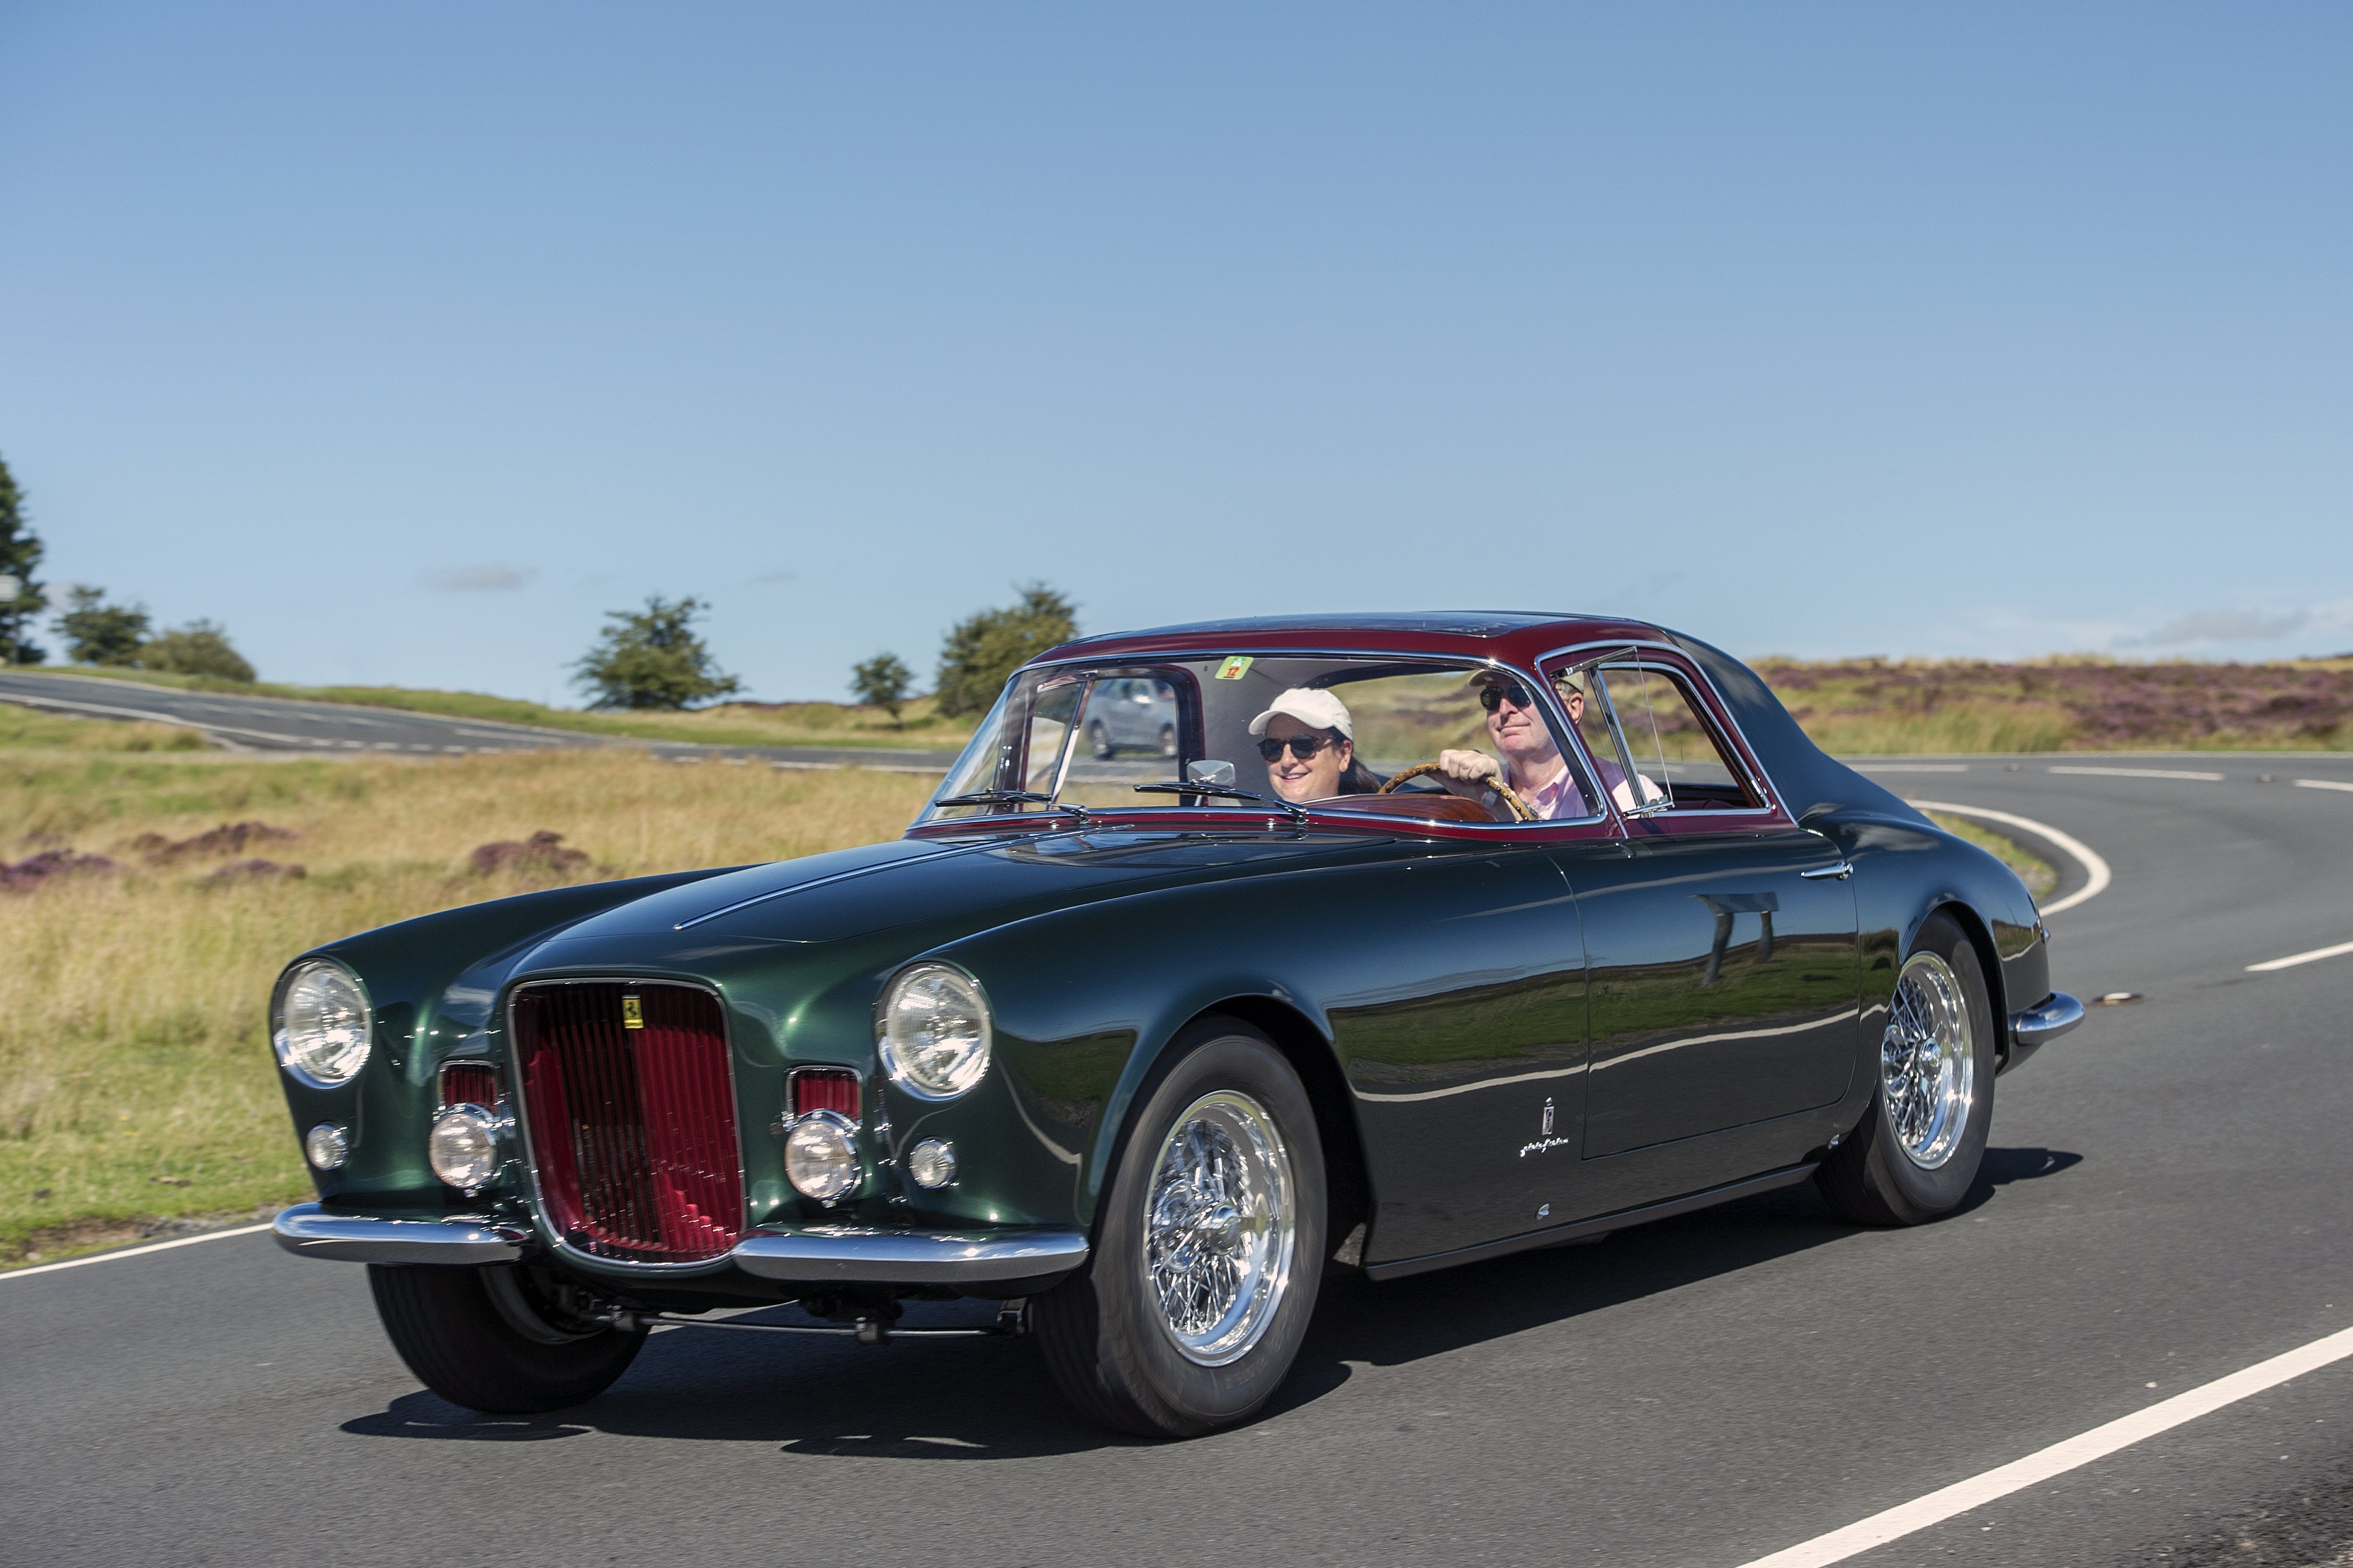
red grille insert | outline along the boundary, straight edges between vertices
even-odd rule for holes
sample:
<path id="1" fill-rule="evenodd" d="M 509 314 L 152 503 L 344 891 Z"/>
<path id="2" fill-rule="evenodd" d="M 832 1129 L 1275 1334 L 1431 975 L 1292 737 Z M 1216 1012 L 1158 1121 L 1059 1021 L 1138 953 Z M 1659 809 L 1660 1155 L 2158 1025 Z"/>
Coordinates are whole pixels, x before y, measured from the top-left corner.
<path id="1" fill-rule="evenodd" d="M 439 1100 L 441 1107 L 461 1104 L 473 1104 L 488 1110 L 495 1110 L 499 1101 L 499 1082 L 495 1068 L 484 1061 L 445 1064 L 440 1072 Z"/>
<path id="2" fill-rule="evenodd" d="M 860 1079 L 855 1072 L 845 1069 L 807 1068 L 796 1070 L 791 1079 L 793 1113 L 797 1116 L 818 1110 L 834 1111 L 855 1122 L 860 1120 Z"/>
<path id="3" fill-rule="evenodd" d="M 591 983 L 532 985 L 516 993 L 512 1016 L 535 1172 L 548 1220 L 571 1247 L 593 1256 L 631 1262 L 674 1263 L 704 1260 L 724 1255 L 744 1235 L 743 1185 L 724 1019 L 718 1000 L 702 990 L 678 985 Z"/>

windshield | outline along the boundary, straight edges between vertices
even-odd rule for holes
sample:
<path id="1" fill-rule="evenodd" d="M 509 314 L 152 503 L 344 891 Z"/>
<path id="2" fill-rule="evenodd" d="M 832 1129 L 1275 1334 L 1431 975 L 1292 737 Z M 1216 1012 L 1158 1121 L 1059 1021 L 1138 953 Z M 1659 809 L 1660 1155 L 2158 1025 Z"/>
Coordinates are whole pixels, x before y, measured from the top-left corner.
<path id="1" fill-rule="evenodd" d="M 1592 818 L 1596 795 L 1574 742 L 1562 740 L 1550 702 L 1517 672 L 1472 661 L 1235 654 L 1036 669 L 1018 674 L 977 731 L 918 824 L 1043 813 L 1059 805 L 1099 811 L 1215 807 L 1264 815 L 1269 805 L 1417 814 L 1479 823 Z"/>

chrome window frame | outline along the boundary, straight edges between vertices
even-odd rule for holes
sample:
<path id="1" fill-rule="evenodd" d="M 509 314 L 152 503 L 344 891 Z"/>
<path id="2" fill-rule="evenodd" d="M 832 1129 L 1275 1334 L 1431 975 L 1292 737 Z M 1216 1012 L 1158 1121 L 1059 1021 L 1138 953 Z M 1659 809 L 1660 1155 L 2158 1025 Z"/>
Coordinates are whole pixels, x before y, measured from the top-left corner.
<path id="1" fill-rule="evenodd" d="M 1535 661 L 1540 672 L 1546 665 L 1581 652 L 1602 651 L 1596 666 L 1606 668 L 1608 653 L 1621 650 L 1636 654 L 1632 668 L 1641 670 L 1641 651 L 1648 649 L 1671 656 L 1670 660 L 1651 668 L 1671 678 L 1694 678 L 1704 689 L 1706 700 L 1700 705 L 1701 720 L 1723 726 L 1723 738 L 1733 742 L 1734 761 L 1742 768 L 1766 804 L 1757 806 L 1715 807 L 1681 813 L 1672 808 L 1651 820 L 1689 820 L 1694 817 L 1779 816 L 1794 822 L 1759 753 L 1741 730 L 1730 706 L 1703 666 L 1677 646 L 1658 639 L 1611 638 L 1574 644 L 1540 654 Z M 1545 686 L 1552 685 L 1550 677 L 1543 677 Z"/>
<path id="2" fill-rule="evenodd" d="M 753 1184 L 744 1160 L 744 1135 L 732 1015 L 723 992 L 708 983 L 665 977 L 599 974 L 529 977 L 512 983 L 500 1014 L 507 1042 L 507 1089 L 512 1095 L 523 1163 L 529 1178 L 530 1216 L 533 1227 L 552 1251 L 594 1268 L 607 1268 L 635 1276 L 722 1271 L 735 1265 L 734 1249 L 752 1236 Z M 516 995 L 528 987 L 576 984 L 665 985 L 704 992 L 716 1002 L 726 1035 L 728 1079 L 742 1205 L 737 1239 L 727 1251 L 714 1258 L 681 1262 L 647 1263 L 604 1258 L 573 1247 L 553 1227 L 542 1190 L 527 1092 L 522 1081 L 520 1055 L 512 1017 Z"/>
<path id="3" fill-rule="evenodd" d="M 1585 779 L 1602 798 L 1603 810 L 1582 817 L 1482 823 L 1414 818 L 1384 812 L 1355 812 L 1322 802 L 1305 804 L 1312 816 L 1343 816 L 1351 824 L 1382 824 L 1395 830 L 1434 828 L 1452 833 L 1499 830 L 1520 836 L 1532 829 L 1618 825 L 1619 819 L 1579 736 L 1551 692 L 1537 690 L 1556 736 L 1565 732 L 1586 769 Z M 1251 659 L 1296 658 L 1424 662 L 1444 667 L 1513 672 L 1535 689 L 1550 683 L 1498 657 L 1376 648 L 1309 647 L 1253 648 L 1247 650 Z M 1124 654 L 1114 658 L 1078 656 L 1030 663 L 1017 668 L 1008 684 L 1029 672 L 1064 667 L 1159 662 L 1178 663 L 1227 658 L 1237 649 L 1221 652 L 1201 651 Z M 1059 807 L 1048 806 L 1037 810 L 927 822 L 920 815 L 914 826 L 930 830 L 952 824 L 1004 824 L 1026 818 L 1057 816 Z M 1088 808 L 1098 814 L 1199 812 L 1202 807 L 1139 805 Z M 1263 812 L 1251 803 L 1235 802 L 1231 806 L 1208 808 L 1242 816 Z M 1075 752 L 1066 749 L 1061 773 L 1066 775 Z M 1612 639 L 1598 646 L 1635 647 L 1625 639 Z M 1058 774 L 1057 797 L 1063 780 Z"/>

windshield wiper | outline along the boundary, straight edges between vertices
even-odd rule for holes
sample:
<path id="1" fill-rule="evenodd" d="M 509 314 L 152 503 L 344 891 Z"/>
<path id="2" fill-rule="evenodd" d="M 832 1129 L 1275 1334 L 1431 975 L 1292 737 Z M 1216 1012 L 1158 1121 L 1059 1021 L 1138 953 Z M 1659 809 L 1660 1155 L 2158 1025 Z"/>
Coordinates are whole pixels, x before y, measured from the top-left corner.
<path id="1" fill-rule="evenodd" d="M 1187 780 L 1164 783 L 1140 784 L 1133 787 L 1139 793 L 1170 793 L 1253 801 L 1278 807 L 1290 814 L 1297 823 L 1307 824 L 1311 815 L 1303 807 L 1286 800 L 1245 790 L 1233 785 L 1198 780 Z"/>
<path id="2" fill-rule="evenodd" d="M 932 808 L 998 805 L 1038 804 L 1077 816 L 1083 825 L 1091 825 L 1093 819 L 1089 810 L 1072 803 L 1058 802 L 1055 796 L 1030 792 L 1003 789 L 989 789 L 934 800 Z"/>

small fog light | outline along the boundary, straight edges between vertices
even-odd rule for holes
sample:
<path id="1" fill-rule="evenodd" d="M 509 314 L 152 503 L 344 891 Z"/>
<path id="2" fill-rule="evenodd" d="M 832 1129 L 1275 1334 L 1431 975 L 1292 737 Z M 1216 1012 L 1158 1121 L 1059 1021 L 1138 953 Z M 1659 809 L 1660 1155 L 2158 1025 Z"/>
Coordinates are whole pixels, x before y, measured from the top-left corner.
<path id="1" fill-rule="evenodd" d="M 792 1185 L 806 1196 L 822 1201 L 835 1200 L 853 1189 L 860 1175 L 850 1124 L 836 1112 L 819 1110 L 805 1114 L 795 1121 L 786 1142 L 786 1170 Z"/>
<path id="2" fill-rule="evenodd" d="M 436 1116 L 427 1141 L 428 1163 L 440 1181 L 470 1195 L 488 1184 L 498 1169 L 497 1123 L 489 1111 L 469 1103 L 448 1107 Z"/>
<path id="3" fill-rule="evenodd" d="M 306 1157 L 314 1169 L 331 1171 L 341 1167 L 348 1157 L 349 1148 L 348 1130 L 340 1124 L 323 1123 L 311 1128 L 303 1141 Z"/>
<path id="4" fill-rule="evenodd" d="M 927 1189 L 945 1187 L 955 1180 L 958 1163 L 951 1143 L 937 1140 L 927 1139 L 915 1145 L 907 1157 L 906 1167 L 910 1175 L 918 1185 Z"/>

